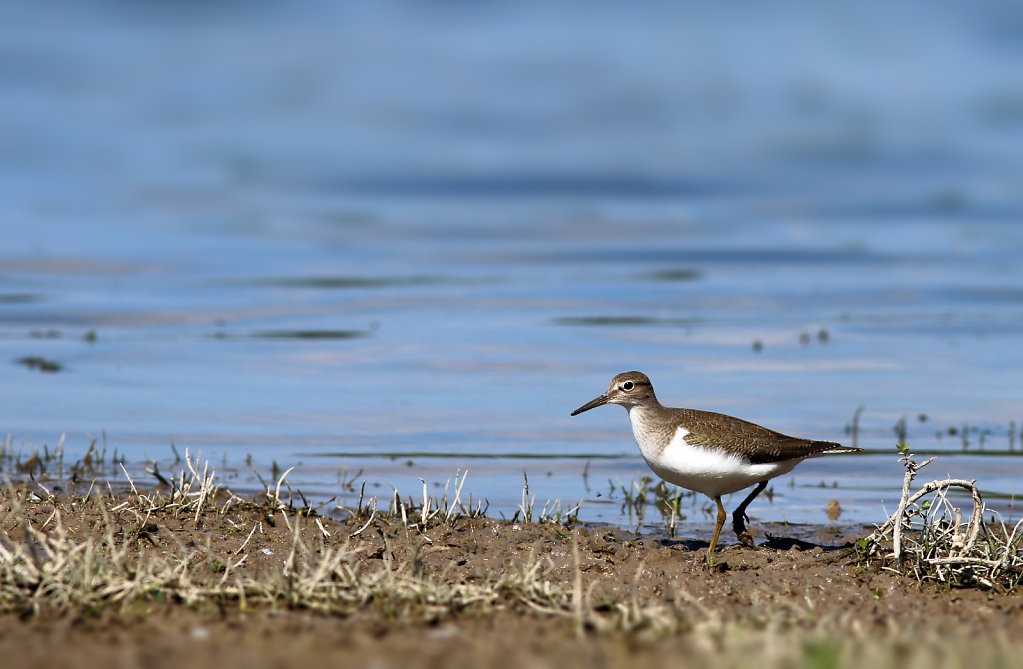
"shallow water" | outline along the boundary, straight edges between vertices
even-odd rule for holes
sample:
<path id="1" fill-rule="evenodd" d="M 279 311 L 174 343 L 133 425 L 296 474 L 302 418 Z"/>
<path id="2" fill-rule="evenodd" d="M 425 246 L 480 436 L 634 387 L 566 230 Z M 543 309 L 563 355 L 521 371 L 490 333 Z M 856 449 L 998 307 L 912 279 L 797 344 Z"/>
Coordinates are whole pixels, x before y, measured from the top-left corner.
<path id="1" fill-rule="evenodd" d="M 751 509 L 754 519 L 823 523 L 828 500 L 840 501 L 843 522 L 876 522 L 894 508 L 903 475 L 894 450 L 901 416 L 912 448 L 944 454 L 925 474 L 977 478 L 993 507 L 1012 519 L 1022 468 L 1020 383 L 1023 324 L 1023 12 L 1013 5 L 857 5 L 832 14 L 809 2 L 746 9 L 741 21 L 716 8 L 653 3 L 644 14 L 605 5 L 420 6 L 239 3 L 143 10 L 109 1 L 53 13 L 21 6 L 4 25 L 0 170 L 0 361 L 5 361 L 2 429 L 27 449 L 65 440 L 69 458 L 83 455 L 93 434 L 137 464 L 168 457 L 170 438 L 251 486 L 277 462 L 307 496 L 358 496 L 339 482 L 357 473 L 374 495 L 421 495 L 468 469 L 466 490 L 509 518 L 522 500 L 524 471 L 538 510 L 547 499 L 581 504 L 581 518 L 631 524 L 618 489 L 646 475 L 623 410 L 611 406 L 570 419 L 569 412 L 603 391 L 613 373 L 637 368 L 650 374 L 664 403 L 732 413 L 787 433 L 851 443 L 848 427 L 861 406 L 856 441 L 869 455 L 806 461 Z M 61 366 L 49 374 L 17 361 L 34 356 Z M 706 523 L 702 498 L 683 510 L 691 521 Z"/>

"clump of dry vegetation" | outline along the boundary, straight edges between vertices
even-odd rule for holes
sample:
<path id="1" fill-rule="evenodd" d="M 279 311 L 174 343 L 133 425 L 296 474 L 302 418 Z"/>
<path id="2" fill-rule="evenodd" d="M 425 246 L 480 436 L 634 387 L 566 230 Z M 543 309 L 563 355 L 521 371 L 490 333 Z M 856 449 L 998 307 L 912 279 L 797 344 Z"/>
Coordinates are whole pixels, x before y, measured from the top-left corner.
<path id="1" fill-rule="evenodd" d="M 641 606 L 634 602 L 600 602 L 601 612 L 595 610 L 578 580 L 569 586 L 548 577 L 551 562 L 535 554 L 507 569 L 471 574 L 426 568 L 427 556 L 443 551 L 427 534 L 434 530 L 495 532 L 499 523 L 482 518 L 481 508 L 464 507 L 460 496 L 466 477 L 456 478 L 453 499 L 428 497 L 426 485 L 420 502 L 394 495 L 387 509 L 379 510 L 375 499 L 361 499 L 355 508 L 342 510 L 345 523 L 319 515 L 314 508 L 281 498 L 286 471 L 253 502 L 220 487 L 209 464 L 194 459 L 185 451 L 185 469 L 170 479 L 151 468 L 162 485 L 145 493 L 129 479 L 129 490 L 121 492 L 94 483 L 77 493 L 56 494 L 39 482 L 30 487 L 9 485 L 0 492 L 0 611 L 28 615 L 76 613 L 155 602 L 177 602 L 192 607 L 214 606 L 283 608 L 346 616 L 371 614 L 385 618 L 425 621 L 519 609 L 574 621 L 580 627 L 625 630 L 640 627 L 669 628 L 678 624 L 672 604 Z M 523 516 L 532 517 L 532 501 L 523 499 Z"/>
<path id="2" fill-rule="evenodd" d="M 975 481 L 953 478 L 931 481 L 914 492 L 912 484 L 919 471 L 936 458 L 917 463 L 905 445 L 900 445 L 905 472 L 901 498 L 897 509 L 886 522 L 859 543 L 860 552 L 868 562 L 880 562 L 884 569 L 912 576 L 921 581 L 932 581 L 958 587 L 971 586 L 1009 590 L 1019 586 L 1023 577 L 1023 519 L 1010 528 L 993 512 L 987 509 Z M 968 518 L 964 523 L 962 510 L 949 499 L 949 492 L 955 489 L 966 491 L 973 506 Z M 988 523 L 984 522 L 985 513 L 991 517 Z"/>

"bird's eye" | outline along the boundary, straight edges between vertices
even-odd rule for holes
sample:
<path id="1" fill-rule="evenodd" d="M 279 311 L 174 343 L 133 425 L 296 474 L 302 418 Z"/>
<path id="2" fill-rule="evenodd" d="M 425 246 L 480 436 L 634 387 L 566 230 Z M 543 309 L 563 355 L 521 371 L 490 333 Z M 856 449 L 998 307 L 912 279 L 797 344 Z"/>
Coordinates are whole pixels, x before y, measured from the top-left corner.
<path id="1" fill-rule="evenodd" d="M 622 389 L 625 391 L 632 391 L 634 388 L 634 383 L 631 381 L 627 381 L 622 384 Z"/>

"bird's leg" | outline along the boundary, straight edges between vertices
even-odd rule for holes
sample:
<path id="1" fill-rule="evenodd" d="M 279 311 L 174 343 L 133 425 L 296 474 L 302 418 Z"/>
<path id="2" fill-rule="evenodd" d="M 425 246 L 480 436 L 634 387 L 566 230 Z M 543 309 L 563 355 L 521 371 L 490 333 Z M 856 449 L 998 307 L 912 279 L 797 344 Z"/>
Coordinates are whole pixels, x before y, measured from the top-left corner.
<path id="1" fill-rule="evenodd" d="M 708 549 L 708 562 L 712 561 L 712 556 L 715 550 L 720 533 L 727 516 L 727 514 L 719 496 L 713 498 L 717 506 L 718 512 L 717 520 L 715 530 Z"/>
<path id="2" fill-rule="evenodd" d="M 746 514 L 746 510 L 749 505 L 767 486 L 767 480 L 760 482 L 736 509 L 733 513 L 733 528 L 740 542 L 747 546 L 754 547 L 755 545 L 751 536 L 746 529 L 746 523 L 749 519 Z"/>

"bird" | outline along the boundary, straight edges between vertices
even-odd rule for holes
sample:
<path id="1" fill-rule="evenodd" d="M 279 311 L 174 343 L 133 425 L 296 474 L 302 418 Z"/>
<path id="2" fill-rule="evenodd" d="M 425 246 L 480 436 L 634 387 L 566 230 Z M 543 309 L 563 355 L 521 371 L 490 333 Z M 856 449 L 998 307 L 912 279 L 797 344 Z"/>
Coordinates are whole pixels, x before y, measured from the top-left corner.
<path id="1" fill-rule="evenodd" d="M 572 412 L 573 416 L 606 404 L 619 404 L 628 410 L 634 436 L 645 462 L 661 479 L 689 490 L 705 494 L 713 500 L 717 508 L 716 526 L 708 549 L 708 560 L 713 555 L 727 515 L 721 497 L 754 486 L 752 491 L 733 512 L 733 528 L 740 542 L 751 547 L 755 545 L 746 527 L 748 506 L 766 487 L 770 479 L 787 473 L 806 458 L 833 454 L 856 453 L 862 449 L 833 442 L 791 437 L 739 418 L 719 413 L 694 409 L 665 407 L 658 401 L 649 377 L 637 370 L 614 375 L 606 392 Z"/>

